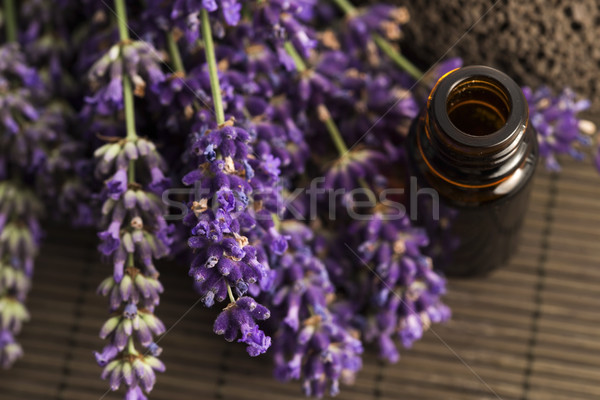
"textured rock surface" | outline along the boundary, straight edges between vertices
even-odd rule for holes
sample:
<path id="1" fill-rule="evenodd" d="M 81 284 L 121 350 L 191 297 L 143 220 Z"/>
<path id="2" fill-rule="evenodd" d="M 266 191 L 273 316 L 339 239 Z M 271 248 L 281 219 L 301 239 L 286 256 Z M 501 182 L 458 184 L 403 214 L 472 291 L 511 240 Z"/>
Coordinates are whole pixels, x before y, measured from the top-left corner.
<path id="1" fill-rule="evenodd" d="M 600 0 L 500 0 L 445 56 L 461 56 L 467 64 L 485 64 L 501 69 L 513 77 L 521 84 L 536 86 L 545 83 L 557 90 L 565 86 L 571 86 L 577 93 L 592 99 L 594 112 L 600 111 L 600 30 Z M 452 1 L 428 0 L 392 0 L 393 3 L 406 6 L 410 12 L 411 20 L 404 28 L 405 38 L 403 45 L 404 52 L 425 68 L 438 60 L 495 2 L 490 0 L 456 0 Z"/>

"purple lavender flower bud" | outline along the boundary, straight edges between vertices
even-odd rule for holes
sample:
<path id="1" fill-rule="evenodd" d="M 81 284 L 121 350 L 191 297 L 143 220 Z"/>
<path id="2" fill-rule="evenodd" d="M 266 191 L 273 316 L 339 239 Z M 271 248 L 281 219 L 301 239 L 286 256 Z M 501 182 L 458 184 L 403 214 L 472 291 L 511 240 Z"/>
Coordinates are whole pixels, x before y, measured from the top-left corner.
<path id="1" fill-rule="evenodd" d="M 216 0 L 194 0 L 190 1 L 180 0 L 168 4 L 155 0 L 151 0 L 148 5 L 145 17 L 158 26 L 163 30 L 167 31 L 175 27 L 184 32 L 187 40 L 190 44 L 195 42 L 199 38 L 200 16 L 200 10 L 205 9 L 209 12 L 217 11 L 218 5 Z"/>
<path id="2" fill-rule="evenodd" d="M 118 169 L 117 171 L 107 183 L 107 187 L 109 196 L 114 200 L 118 200 L 121 196 L 126 191 L 127 187 L 127 171 L 124 169 Z"/>
<path id="3" fill-rule="evenodd" d="M 455 58 L 450 58 L 436 65 L 430 72 L 431 79 L 430 80 L 432 86 L 443 76 L 452 71 L 463 66 L 463 62 L 461 58 L 457 57 L 453 57 Z"/>
<path id="4" fill-rule="evenodd" d="M 138 386 L 133 386 L 128 389 L 125 396 L 125 400 L 147 400 L 147 398 L 143 393 L 142 389 Z"/>
<path id="5" fill-rule="evenodd" d="M 125 74 L 134 85 L 134 93 L 141 98 L 145 95 L 146 86 L 153 88 L 166 79 L 161 70 L 159 52 L 154 49 L 151 44 L 144 42 L 138 42 L 134 41 L 123 46 L 115 45 L 102 57 L 94 63 L 88 74 L 90 85 L 96 92 L 92 95 L 87 97 L 85 106 L 82 114 L 86 116 L 95 114 L 106 115 L 123 108 L 123 75 Z"/>
<path id="6" fill-rule="evenodd" d="M 284 328 L 280 338 L 275 349 L 276 375 L 279 379 L 285 380 L 302 378 L 305 395 L 322 397 L 328 388 L 330 395 L 335 395 L 339 390 L 339 381 L 348 383 L 352 381 L 353 377 L 362 365 L 360 355 L 363 350 L 360 341 L 352 336 L 350 332 L 338 324 L 330 313 L 326 312 L 321 316 L 314 316 L 304 321 L 305 327 L 299 334 Z"/>
<path id="7" fill-rule="evenodd" d="M 15 340 L 10 330 L 0 329 L 0 366 L 5 369 L 9 368 L 13 363 L 23 355 L 23 351 L 21 347 Z"/>
<path id="8" fill-rule="evenodd" d="M 119 351 L 118 348 L 111 344 L 105 346 L 102 353 L 94 352 L 95 357 L 98 365 L 104 367 L 116 357 Z"/>
<path id="9" fill-rule="evenodd" d="M 121 221 L 112 221 L 107 230 L 97 233 L 103 244 L 99 245 L 99 249 L 105 256 L 109 256 L 111 254 L 119 247 L 120 243 L 120 234 Z"/>
<path id="10" fill-rule="evenodd" d="M 162 352 L 162 348 L 157 345 L 156 343 L 152 342 L 147 348 L 151 355 L 155 357 L 159 356 Z"/>
<path id="11" fill-rule="evenodd" d="M 523 92 L 529 105 L 530 119 L 538 134 L 539 149 L 541 157 L 545 160 L 546 168 L 555 171 L 561 170 L 555 155 L 562 154 L 568 154 L 578 160 L 584 157 L 579 147 L 591 145 L 591 140 L 580 129 L 580 121 L 577 117 L 578 113 L 589 108 L 590 104 L 588 99 L 577 100 L 575 93 L 569 89 L 564 89 L 558 96 L 554 96 L 549 87 L 542 87 L 534 91 L 528 87 L 523 87 Z M 592 130 L 591 134 L 595 133 L 595 129 Z"/>
<path id="12" fill-rule="evenodd" d="M 241 332 L 241 338 L 237 341 L 248 344 L 247 350 L 250 356 L 257 356 L 265 352 L 271 346 L 271 338 L 267 336 L 258 327 L 255 321 L 268 319 L 271 313 L 263 306 L 259 304 L 253 299 L 249 297 L 241 297 L 235 302 L 228 305 L 219 315 L 215 321 L 213 329 L 216 334 L 223 335 L 227 341 L 233 341 Z"/>

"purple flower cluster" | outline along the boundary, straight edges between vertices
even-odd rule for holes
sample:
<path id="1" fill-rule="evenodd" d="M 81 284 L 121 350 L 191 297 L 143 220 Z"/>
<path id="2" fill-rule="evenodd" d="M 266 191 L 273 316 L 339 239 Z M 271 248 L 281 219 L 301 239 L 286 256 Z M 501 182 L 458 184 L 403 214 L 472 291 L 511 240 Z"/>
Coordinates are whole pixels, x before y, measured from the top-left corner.
<path id="1" fill-rule="evenodd" d="M 20 346 L 15 340 L 14 336 L 20 332 L 23 322 L 29 321 L 29 314 L 23 303 L 30 288 L 34 264 L 34 259 L 37 254 L 41 238 L 41 230 L 38 221 L 43 211 L 42 205 L 34 193 L 21 183 L 6 180 L 0 182 L 0 366 L 7 369 L 23 354 Z"/>
<path id="2" fill-rule="evenodd" d="M 255 321 L 268 319 L 270 315 L 269 309 L 259 304 L 253 299 L 249 297 L 239 297 L 236 301 L 229 304 L 219 315 L 215 321 L 213 331 L 219 335 L 223 335 L 226 340 L 231 342 L 237 338 L 239 333 L 242 337 L 237 341 L 247 344 L 247 351 L 250 356 L 257 356 L 265 352 L 271 346 L 271 338 L 267 336 L 259 328 Z"/>
<path id="3" fill-rule="evenodd" d="M 9 165 L 22 169 L 30 173 L 35 172 L 43 165 L 45 158 L 45 152 L 34 143 L 51 140 L 53 131 L 46 129 L 44 125 L 39 126 L 39 130 L 34 124 L 40 117 L 40 110 L 34 99 L 42 90 L 40 79 L 36 71 L 28 66 L 18 44 L 12 43 L 0 47 L 0 57 L 3 61 L 0 65 L 0 119 L 2 123 L 2 135 L 0 139 L 0 145 L 3 151 L 0 157 L 0 174 L 4 177 L 9 173 L 8 169 Z"/>
<path id="4" fill-rule="evenodd" d="M 250 25 L 241 24 L 230 41 L 223 44 L 219 53 L 229 67 L 218 75 L 223 105 L 230 120 L 218 126 L 212 114 L 202 111 L 197 112 L 191 117 L 194 142 L 192 146 L 192 159 L 193 170 L 184 176 L 183 182 L 196 188 L 194 201 L 185 222 L 192 227 L 189 245 L 197 251 L 189 273 L 196 281 L 195 286 L 208 307 L 229 297 L 229 304 L 217 320 L 221 324 L 226 322 L 230 324 L 229 331 L 215 323 L 215 332 L 227 331 L 234 335 L 241 331 L 243 341 L 248 344 L 248 353 L 254 356 L 266 351 L 272 340 L 251 323 L 252 335 L 247 336 L 244 330 L 236 328 L 237 319 L 231 316 L 231 310 L 244 309 L 236 306 L 242 298 L 250 300 L 271 290 L 273 275 L 268 254 L 279 255 L 287 250 L 287 237 L 279 233 L 272 218 L 281 202 L 281 176 L 292 176 L 304 170 L 307 146 L 293 120 L 290 101 L 280 97 L 275 103 L 271 99 L 286 92 L 285 82 L 274 74 L 279 68 L 277 47 L 254 43 L 256 36 L 246 32 L 252 32 Z M 206 70 L 195 68 L 185 76 L 186 85 L 178 89 L 178 98 L 186 99 L 185 92 L 192 87 L 203 103 L 212 102 L 210 81 Z M 193 101 L 187 96 L 187 106 L 193 107 Z M 242 52 L 245 47 L 250 53 Z"/>
<path id="5" fill-rule="evenodd" d="M 253 197 L 254 186 L 276 182 L 268 182 L 269 174 L 278 174 L 277 164 L 270 166 L 271 159 L 250 158 L 248 143 L 250 137 L 246 131 L 228 122 L 215 129 L 198 133 L 199 140 L 193 146 L 199 167 L 184 176 L 183 181 L 186 185 L 194 185 L 196 199 L 191 206 L 192 212 L 187 215 L 186 221 L 192 228 L 188 245 L 197 251 L 189 272 L 195 281 L 195 287 L 202 297 L 205 306 L 210 307 L 216 302 L 222 302 L 229 296 L 230 304 L 217 319 L 223 321 L 236 321 L 233 317 L 223 317 L 224 313 L 230 314 L 237 310 L 252 311 L 256 305 L 246 304 L 251 298 L 239 303 L 241 298 L 249 292 L 255 296 L 262 290 L 267 290 L 270 285 L 270 273 L 268 264 L 257 259 L 257 249 L 251 245 L 245 233 L 255 227 L 257 222 L 253 214 L 257 206 Z M 271 344 L 265 337 L 260 343 L 249 344 L 248 352 L 252 355 L 263 353 Z M 268 312 L 260 311 L 261 315 L 268 317 Z M 219 330 L 215 324 L 216 333 L 222 330 L 222 321 Z M 238 300 L 234 300 L 233 293 L 238 296 Z M 229 341 L 234 339 L 230 336 L 225 336 Z M 247 332 L 242 330 L 244 340 Z M 263 335 L 260 331 L 254 335 Z"/>
<path id="6" fill-rule="evenodd" d="M 166 31 L 173 30 L 183 32 L 187 42 L 191 45 L 195 44 L 200 37 L 200 14 L 204 9 L 209 13 L 212 28 L 217 38 L 226 39 L 225 26 L 237 26 L 241 24 L 247 27 L 246 32 L 254 40 L 273 47 L 281 63 L 293 70 L 293 62 L 285 51 L 284 44 L 288 40 L 304 56 L 308 57 L 310 50 L 315 48 L 317 44 L 315 32 L 304 21 L 311 18 L 313 14 L 314 0 L 294 1 L 281 0 L 259 1 L 217 0 L 179 0 L 169 4 L 159 0 L 151 0 L 144 17 L 152 22 L 162 30 Z M 242 22 L 241 15 L 243 5 L 251 10 L 253 17 L 250 23 Z"/>
<path id="7" fill-rule="evenodd" d="M 127 79 L 132 83 L 135 95 L 144 98 L 147 86 L 153 88 L 165 80 L 165 76 L 160 66 L 161 58 L 159 52 L 148 43 L 141 41 L 134 41 L 114 45 L 101 57 L 93 64 L 88 74 L 89 84 L 94 94 L 86 98 L 86 106 L 82 111 L 82 116 L 86 117 L 96 115 L 109 115 L 123 108 L 123 79 Z"/>
<path id="8" fill-rule="evenodd" d="M 582 132 L 580 127 L 582 123 L 576 114 L 589 108 L 590 100 L 578 100 L 574 92 L 569 89 L 564 89 L 558 96 L 554 95 L 549 87 L 541 87 L 534 91 L 528 87 L 523 87 L 523 92 L 529 105 L 530 119 L 538 134 L 540 154 L 544 160 L 546 168 L 553 171 L 561 170 L 556 156 L 560 154 L 567 154 L 580 161 L 584 156 L 581 147 L 591 145 L 591 134 L 597 133 L 594 127 L 587 135 Z M 600 169 L 600 161 L 598 164 Z"/>
<path id="9" fill-rule="evenodd" d="M 403 140 L 410 122 L 418 112 L 418 105 L 407 89 L 412 81 L 405 75 L 396 71 L 396 66 L 389 60 L 375 59 L 367 46 L 361 46 L 351 39 L 357 24 L 365 24 L 362 36 L 382 33 L 373 30 L 387 26 L 385 19 L 390 15 L 376 8 L 360 14 L 364 21 L 357 17 L 351 18 L 338 37 L 331 33 L 327 37 L 327 50 L 322 51 L 314 69 L 309 69 L 298 78 L 298 92 L 302 98 L 304 80 L 312 78 L 312 82 L 326 82 L 311 85 L 311 101 L 305 102 L 311 131 L 323 132 L 321 137 L 330 138 L 330 144 L 322 147 L 329 150 L 336 144 L 338 156 L 325 173 L 325 189 L 344 188 L 347 194 L 356 189 L 373 189 L 377 191 L 386 186 L 385 168 L 400 160 Z M 341 296 L 334 308 L 338 320 L 360 331 L 363 341 L 379 343 L 381 356 L 391 361 L 397 361 L 398 355 L 393 339 L 398 339 L 406 348 L 418 339 L 432 322 L 442 322 L 449 318 L 449 310 L 439 299 L 445 291 L 445 280 L 432 268 L 431 260 L 422 255 L 420 248 L 428 243 L 425 233 L 412 227 L 407 217 L 400 218 L 384 205 L 376 202 L 373 209 L 367 210 L 368 222 L 354 221 L 347 216 L 335 219 L 336 232 L 328 238 L 325 253 L 328 271 L 335 286 L 342 289 L 348 298 Z M 351 144 L 361 140 L 361 145 L 349 149 L 339 141 Z M 365 265 L 360 274 L 356 272 L 356 263 Z M 354 207 L 346 198 L 342 195 L 342 203 Z M 332 127 L 339 124 L 339 131 Z"/>
<path id="10" fill-rule="evenodd" d="M 57 33 L 52 34 L 53 40 L 48 40 L 53 21 L 57 18 L 46 4 L 32 0 L 23 5 L 20 21 L 25 28 L 10 38 L 7 19 L 17 19 L 17 15 L 3 14 L 8 42 L 0 47 L 0 142 L 0 180 L 2 204 L 0 214 L 1 247 L 0 254 L 1 273 L 0 280 L 2 335 L 0 353 L 1 364 L 6 368 L 22 353 L 13 336 L 20 330 L 21 322 L 29 318 L 23 305 L 33 273 L 34 259 L 42 237 L 38 220 L 45 214 L 54 218 L 66 216 L 73 225 L 85 225 L 91 222 L 91 209 L 86 202 L 89 190 L 83 186 L 77 172 L 76 162 L 81 158 L 81 147 L 70 135 L 70 122 L 73 114 L 67 102 L 58 97 L 60 92 L 52 80 L 64 76 L 61 63 L 65 48 L 58 44 L 63 37 Z M 43 20 L 44 28 L 39 24 Z"/>
<path id="11" fill-rule="evenodd" d="M 352 41 L 353 47 L 360 48 L 366 48 L 373 34 L 376 34 L 391 41 L 397 41 L 402 38 L 401 26 L 409 21 L 409 16 L 408 11 L 403 7 L 399 7 L 388 4 L 376 4 L 362 9 L 348 20 L 348 31 L 347 40 Z"/>
<path id="12" fill-rule="evenodd" d="M 164 215 L 166 209 L 159 195 L 171 184 L 165 174 L 166 164 L 153 141 L 137 135 L 133 95 L 145 97 L 146 87 L 155 88 L 165 80 L 160 64 L 161 59 L 157 51 L 148 43 L 123 39 L 119 44 L 114 45 L 94 62 L 88 74 L 92 96 L 87 98 L 79 116 L 91 126 L 110 120 L 126 127 L 126 137 L 118 137 L 119 129 L 113 129 L 114 136 L 102 136 L 106 143 L 95 150 L 95 178 L 105 181 L 98 198 L 103 200 L 99 250 L 113 268 L 112 274 L 101 283 L 98 289 L 99 293 L 108 297 L 111 316 L 100 329 L 100 337 L 109 341 L 101 352 L 95 352 L 97 363 L 104 368 L 101 378 L 109 380 L 111 390 L 117 390 L 123 383 L 127 388 L 126 399 L 146 399 L 145 393 L 151 392 L 155 382 L 155 372 L 164 371 L 165 367 L 157 357 L 162 350 L 154 341 L 155 337 L 165 332 L 165 326 L 154 313 L 163 289 L 154 262 L 170 253 L 172 227 L 167 224 Z M 124 121 L 114 117 L 122 109 Z"/>
<path id="13" fill-rule="evenodd" d="M 117 390 L 122 382 L 128 386 L 128 396 L 142 399 L 140 388 L 147 393 L 152 389 L 155 379 L 154 371 L 164 371 L 164 365 L 155 357 L 161 352 L 154 342 L 154 337 L 165 332 L 165 326 L 154 314 L 154 309 L 159 303 L 159 295 L 164 290 L 158 279 L 158 273 L 154 265 L 154 260 L 169 254 L 170 238 L 170 228 L 163 217 L 164 206 L 155 191 L 160 189 L 165 179 L 162 172 L 163 162 L 153 143 L 143 138 L 125 138 L 108 143 L 96 150 L 96 174 L 100 177 L 107 177 L 102 195 L 105 199 L 102 208 L 104 230 L 98 234 L 102 242 L 98 248 L 113 266 L 113 274 L 101 283 L 97 291 L 109 298 L 109 309 L 112 314 L 100 331 L 100 337 L 110 342 L 96 356 L 98 364 L 104 367 L 103 379 L 109 379 L 111 390 Z M 141 354 L 136 348 L 136 341 L 147 350 Z"/>
<path id="14" fill-rule="evenodd" d="M 361 360 L 362 346 L 356 332 L 344 323 L 331 307 L 334 296 L 334 289 L 324 264 L 313 252 L 314 235 L 311 229 L 303 223 L 293 220 L 285 220 L 281 222 L 280 232 L 288 238 L 289 248 L 273 261 L 278 266 L 275 270 L 275 290 L 272 301 L 275 310 L 283 322 L 277 331 L 274 352 L 276 378 L 283 380 L 298 379 L 303 380 L 303 389 L 306 395 L 320 397 L 328 390 L 332 396 L 339 392 L 339 383 L 351 383 L 362 364 Z"/>
<path id="15" fill-rule="evenodd" d="M 392 338 L 397 338 L 405 348 L 411 347 L 414 341 L 419 340 L 431 323 L 445 322 L 450 316 L 450 309 L 439 300 L 445 292 L 445 280 L 433 270 L 431 260 L 420 251 L 429 242 L 424 230 L 413 228 L 408 218 L 393 218 L 393 214 L 386 214 L 382 211 L 375 212 L 369 221 L 356 223 L 350 227 L 347 241 L 355 250 L 355 255 L 364 266 L 368 275 L 374 275 L 378 279 L 371 280 L 371 284 L 353 289 L 364 301 L 361 321 L 357 321 L 363 331 L 365 341 L 378 343 L 381 356 L 394 363 L 400 358 Z M 335 271 L 340 268 L 332 262 Z"/>
<path id="16" fill-rule="evenodd" d="M 192 44 L 200 38 L 200 14 L 203 9 L 209 12 L 211 16 L 215 17 L 212 22 L 214 24 L 215 30 L 223 35 L 225 29 L 222 22 L 230 26 L 237 25 L 241 18 L 242 2 L 237 0 L 177 0 L 169 3 L 159 0 L 151 0 L 148 5 L 145 17 L 153 21 L 161 30 L 168 31 L 175 28 L 184 33 L 187 41 Z"/>
<path id="17" fill-rule="evenodd" d="M 0 46 L 0 130 L 0 365 L 4 368 L 10 367 L 22 354 L 22 349 L 15 339 L 15 335 L 19 333 L 23 323 L 30 318 L 24 303 L 31 284 L 35 260 L 42 236 L 39 220 L 45 211 L 39 198 L 27 185 L 31 183 L 35 184 L 37 174 L 43 174 L 47 154 L 43 147 L 53 140 L 52 130 L 37 124 L 43 111 L 42 104 L 36 100 L 36 95 L 42 94 L 42 86 L 37 72 L 27 64 L 19 46 L 15 42 Z"/>

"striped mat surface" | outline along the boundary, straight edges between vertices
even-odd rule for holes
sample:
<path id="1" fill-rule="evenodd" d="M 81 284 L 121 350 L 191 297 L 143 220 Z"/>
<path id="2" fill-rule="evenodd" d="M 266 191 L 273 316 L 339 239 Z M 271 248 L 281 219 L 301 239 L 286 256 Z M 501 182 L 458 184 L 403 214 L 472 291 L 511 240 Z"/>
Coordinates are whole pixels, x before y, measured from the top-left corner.
<path id="1" fill-rule="evenodd" d="M 430 399 L 576 400 L 600 399 L 600 177 L 588 163 L 581 164 L 564 160 L 564 170 L 556 176 L 540 169 L 537 174 L 520 250 L 509 266 L 487 278 L 474 280 L 451 280 L 446 300 L 453 310 L 453 320 L 442 326 L 434 326 L 411 350 L 404 350 L 399 364 L 388 365 L 377 360 L 372 349 L 365 356 L 363 369 L 353 387 L 344 387 L 338 398 L 346 400 L 391 399 L 425 400 Z M 107 384 L 99 379 L 101 369 L 94 362 L 92 351 L 102 347 L 98 331 L 106 315 L 106 301 L 95 293 L 96 286 L 109 271 L 99 260 L 94 233 L 55 228 L 49 231 L 37 264 L 34 285 L 28 302 L 32 317 L 19 337 L 27 355 L 10 371 L 0 371 L 0 399 L 78 400 L 121 399 L 122 393 L 106 393 Z M 230 344 L 211 333 L 211 324 L 216 312 L 198 305 L 184 265 L 167 263 L 162 266 L 162 279 L 166 289 L 158 314 L 171 329 L 161 342 L 167 373 L 160 374 L 151 398 L 155 400 L 219 399 L 244 400 L 264 399 L 288 400 L 304 398 L 297 383 L 284 384 L 273 381 L 269 357 L 250 359 L 242 347 Z"/>

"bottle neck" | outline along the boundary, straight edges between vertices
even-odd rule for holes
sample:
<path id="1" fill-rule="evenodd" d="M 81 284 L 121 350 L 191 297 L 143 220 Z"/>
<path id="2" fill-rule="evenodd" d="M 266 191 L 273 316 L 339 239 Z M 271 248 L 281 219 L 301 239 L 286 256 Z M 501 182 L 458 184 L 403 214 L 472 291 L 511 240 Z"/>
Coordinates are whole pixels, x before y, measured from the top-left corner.
<path id="1" fill-rule="evenodd" d="M 518 85 L 506 75 L 492 68 L 481 66 L 473 66 L 455 70 L 440 79 L 430 94 L 427 105 L 422 114 L 420 124 L 422 128 L 415 139 L 420 156 L 434 174 L 447 181 L 461 186 L 478 187 L 490 186 L 505 179 L 513 173 L 528 155 L 530 146 L 524 138 L 528 129 L 528 110 L 526 101 Z"/>

